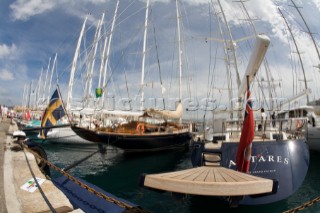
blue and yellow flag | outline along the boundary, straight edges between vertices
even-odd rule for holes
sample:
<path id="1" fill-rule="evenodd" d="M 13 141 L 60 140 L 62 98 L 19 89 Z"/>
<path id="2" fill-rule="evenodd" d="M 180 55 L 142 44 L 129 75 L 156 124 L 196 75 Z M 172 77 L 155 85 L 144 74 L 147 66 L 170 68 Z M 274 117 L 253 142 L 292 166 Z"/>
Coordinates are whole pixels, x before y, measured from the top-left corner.
<path id="1" fill-rule="evenodd" d="M 57 121 L 66 114 L 66 113 L 63 106 L 61 97 L 59 92 L 57 88 L 50 99 L 50 102 L 46 109 L 42 118 L 41 125 L 42 129 L 44 127 L 51 127 L 55 125 L 56 125 Z M 45 139 L 49 130 L 48 128 L 41 130 L 41 135 L 42 139 Z"/>

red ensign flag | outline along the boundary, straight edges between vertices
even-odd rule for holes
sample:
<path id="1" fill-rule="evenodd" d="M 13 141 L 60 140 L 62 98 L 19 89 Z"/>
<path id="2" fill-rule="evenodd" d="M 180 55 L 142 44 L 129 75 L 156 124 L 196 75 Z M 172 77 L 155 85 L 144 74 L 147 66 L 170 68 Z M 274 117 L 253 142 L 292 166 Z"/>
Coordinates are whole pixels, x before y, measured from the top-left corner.
<path id="1" fill-rule="evenodd" d="M 247 100 L 245 114 L 240 141 L 238 147 L 236 159 L 236 163 L 238 171 L 248 173 L 249 171 L 251 155 L 251 149 L 252 143 L 254 136 L 254 120 L 252 108 L 252 103 L 250 99 L 250 95 L 251 95 L 250 91 L 248 88 L 247 95 Z"/>

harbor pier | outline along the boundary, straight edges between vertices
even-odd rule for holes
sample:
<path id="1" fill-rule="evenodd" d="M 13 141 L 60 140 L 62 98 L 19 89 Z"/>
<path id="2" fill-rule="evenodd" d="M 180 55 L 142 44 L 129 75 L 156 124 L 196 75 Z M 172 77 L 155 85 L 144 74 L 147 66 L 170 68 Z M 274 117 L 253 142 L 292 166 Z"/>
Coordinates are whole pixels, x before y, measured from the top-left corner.
<path id="1" fill-rule="evenodd" d="M 41 172 L 33 155 L 27 151 L 18 151 L 13 147 L 17 147 L 12 136 L 13 132 L 18 129 L 16 124 L 8 119 L 0 121 L 0 212 L 15 212 L 51 212 L 50 205 L 54 208 L 56 212 L 83 212 L 79 209 L 75 210 L 67 198 L 59 189 L 55 187 L 53 183 L 45 177 L 45 175 Z M 50 204 L 47 203 L 44 197 L 40 192 L 38 188 L 34 190 L 26 190 L 25 186 L 32 178 L 31 169 L 37 179 L 39 178 L 45 181 L 41 184 L 41 188 L 47 200 Z"/>

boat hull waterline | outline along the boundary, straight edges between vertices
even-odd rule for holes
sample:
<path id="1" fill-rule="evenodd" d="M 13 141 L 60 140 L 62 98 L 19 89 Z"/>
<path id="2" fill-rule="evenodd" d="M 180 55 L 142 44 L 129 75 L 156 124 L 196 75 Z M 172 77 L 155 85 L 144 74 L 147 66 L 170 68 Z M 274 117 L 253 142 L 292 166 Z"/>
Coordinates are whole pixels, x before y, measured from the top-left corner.
<path id="1" fill-rule="evenodd" d="M 190 133 L 188 131 L 184 132 L 174 133 L 147 134 L 137 134 L 109 133 L 91 130 L 79 127 L 72 126 L 72 130 L 78 135 L 82 138 L 93 142 L 97 142 L 106 144 L 114 146 L 122 149 L 126 152 L 147 152 L 160 151 L 174 149 L 179 149 L 184 148 L 188 149 L 190 143 L 191 137 Z"/>

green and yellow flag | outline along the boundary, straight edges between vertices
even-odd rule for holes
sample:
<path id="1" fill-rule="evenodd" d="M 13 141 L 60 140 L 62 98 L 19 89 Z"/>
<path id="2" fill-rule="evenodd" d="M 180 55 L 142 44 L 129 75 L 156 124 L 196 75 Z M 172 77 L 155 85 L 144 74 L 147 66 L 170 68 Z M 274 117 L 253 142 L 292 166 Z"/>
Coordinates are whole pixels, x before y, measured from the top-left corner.
<path id="1" fill-rule="evenodd" d="M 96 98 L 97 98 L 101 97 L 103 92 L 102 88 L 96 88 L 95 93 L 96 91 Z"/>

